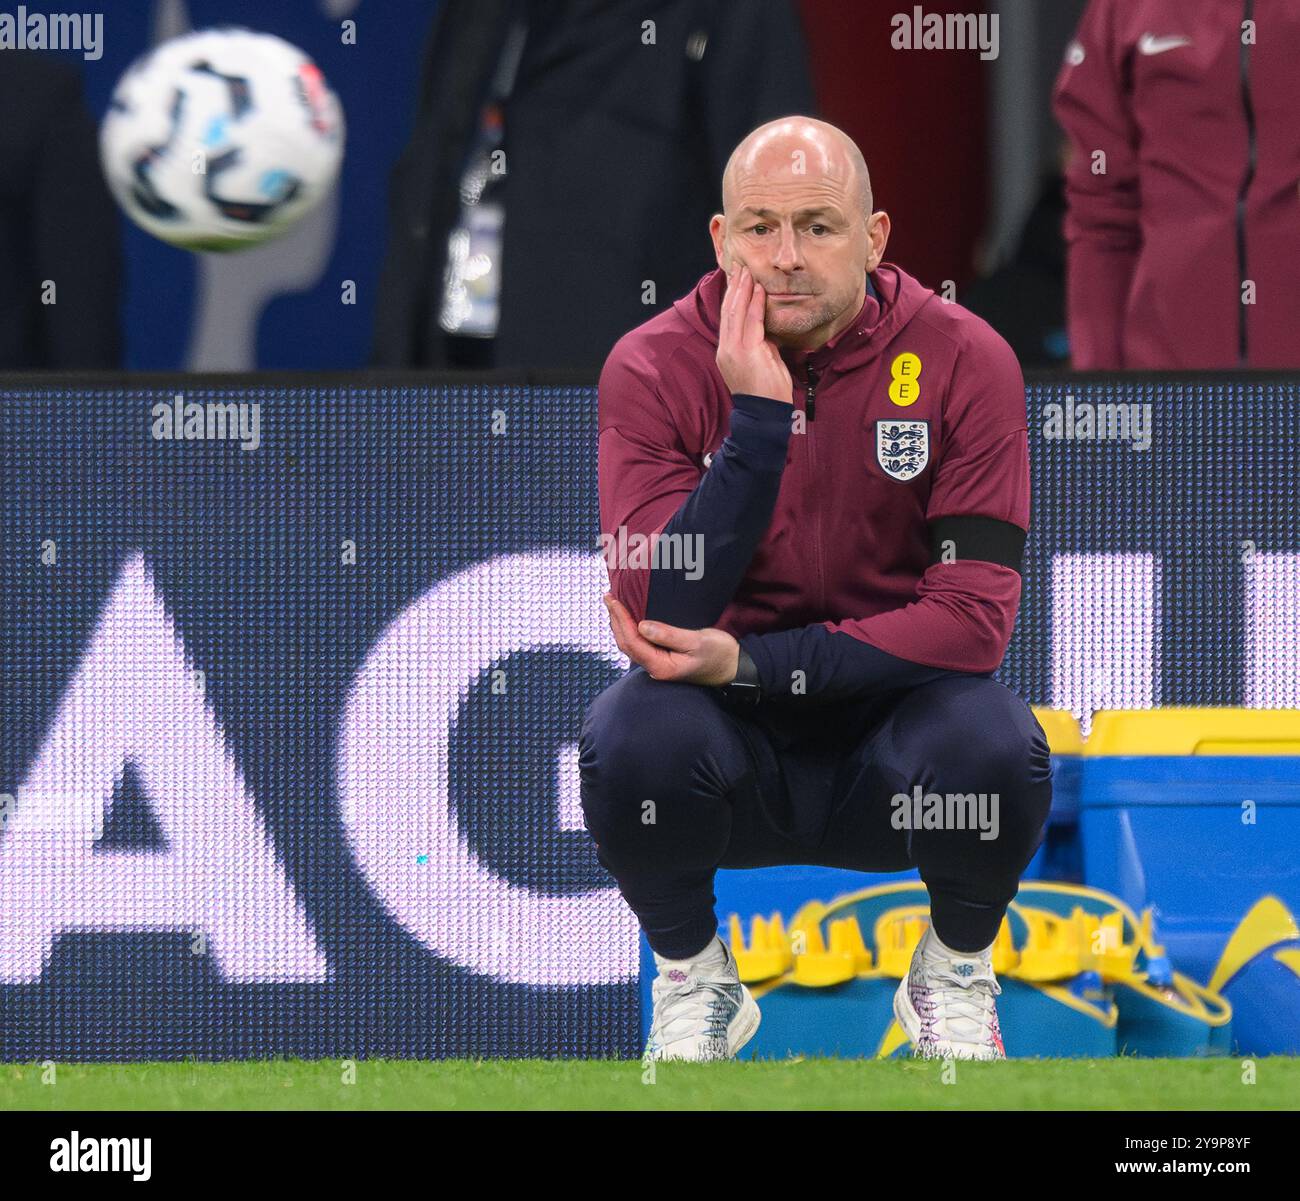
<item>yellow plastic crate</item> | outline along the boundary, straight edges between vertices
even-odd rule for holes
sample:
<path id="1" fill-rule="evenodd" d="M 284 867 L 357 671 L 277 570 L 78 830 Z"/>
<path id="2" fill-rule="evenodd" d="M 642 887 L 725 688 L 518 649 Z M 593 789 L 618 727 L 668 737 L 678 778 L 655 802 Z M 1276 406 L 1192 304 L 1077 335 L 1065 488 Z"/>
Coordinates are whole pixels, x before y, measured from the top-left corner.
<path id="1" fill-rule="evenodd" d="M 1146 710 L 1101 710 L 1095 715 L 1091 731 L 1083 752 L 1086 756 L 1236 755 L 1247 756 L 1300 755 L 1300 709 L 1269 709 L 1175 707 Z"/>
<path id="2" fill-rule="evenodd" d="M 1051 753 L 1055 755 L 1080 755 L 1083 751 L 1084 741 L 1077 721 L 1072 713 L 1033 705 L 1032 711 L 1046 735 Z"/>

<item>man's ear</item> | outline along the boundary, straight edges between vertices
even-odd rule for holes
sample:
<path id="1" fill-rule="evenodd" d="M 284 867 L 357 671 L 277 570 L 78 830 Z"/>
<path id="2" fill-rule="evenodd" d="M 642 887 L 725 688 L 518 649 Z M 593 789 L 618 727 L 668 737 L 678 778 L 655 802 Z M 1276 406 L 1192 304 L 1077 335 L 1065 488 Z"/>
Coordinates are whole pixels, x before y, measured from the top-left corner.
<path id="1" fill-rule="evenodd" d="M 885 251 L 891 230 L 891 223 L 887 212 L 882 210 L 872 214 L 868 224 L 869 247 L 866 268 L 868 273 L 874 271 L 884 259 Z"/>
<path id="2" fill-rule="evenodd" d="M 727 271 L 724 236 L 725 232 L 725 216 L 720 213 L 715 213 L 711 218 L 709 230 L 715 253 L 715 259 L 719 267 Z"/>

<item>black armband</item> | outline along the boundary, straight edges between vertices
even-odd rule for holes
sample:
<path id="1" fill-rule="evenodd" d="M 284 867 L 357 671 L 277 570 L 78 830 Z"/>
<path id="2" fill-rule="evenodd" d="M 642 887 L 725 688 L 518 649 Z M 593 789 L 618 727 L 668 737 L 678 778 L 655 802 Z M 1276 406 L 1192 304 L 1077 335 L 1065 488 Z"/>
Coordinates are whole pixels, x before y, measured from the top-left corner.
<path id="1" fill-rule="evenodd" d="M 981 516 L 952 516 L 939 518 L 930 525 L 931 564 L 961 560 L 977 560 L 993 563 L 1021 573 L 1026 531 L 1009 522 Z"/>

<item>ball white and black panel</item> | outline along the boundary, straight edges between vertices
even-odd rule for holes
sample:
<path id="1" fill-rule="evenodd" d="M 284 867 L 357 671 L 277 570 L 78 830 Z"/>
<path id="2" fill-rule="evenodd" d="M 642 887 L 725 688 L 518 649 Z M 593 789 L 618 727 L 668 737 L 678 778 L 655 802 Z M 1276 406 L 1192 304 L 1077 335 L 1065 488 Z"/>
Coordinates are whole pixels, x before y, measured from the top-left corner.
<path id="1" fill-rule="evenodd" d="M 335 184 L 341 162 L 345 132 L 341 104 L 307 55 L 280 38 L 243 29 L 216 29 L 191 33 L 164 43 L 129 68 L 116 89 L 101 131 L 101 160 L 111 188 L 130 218 L 163 240 L 192 249 L 232 249 L 258 244 L 287 230 L 321 200 Z"/>

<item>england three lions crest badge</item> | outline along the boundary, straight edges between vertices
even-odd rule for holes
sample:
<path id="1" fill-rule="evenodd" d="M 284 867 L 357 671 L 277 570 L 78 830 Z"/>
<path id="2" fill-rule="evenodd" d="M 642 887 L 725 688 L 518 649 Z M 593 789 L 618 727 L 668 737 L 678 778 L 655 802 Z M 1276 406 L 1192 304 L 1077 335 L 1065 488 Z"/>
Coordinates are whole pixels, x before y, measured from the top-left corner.
<path id="1" fill-rule="evenodd" d="M 910 481 L 924 470 L 929 460 L 929 443 L 928 422 L 921 420 L 881 420 L 876 422 L 876 451 L 878 463 L 888 476 L 903 482 Z"/>

